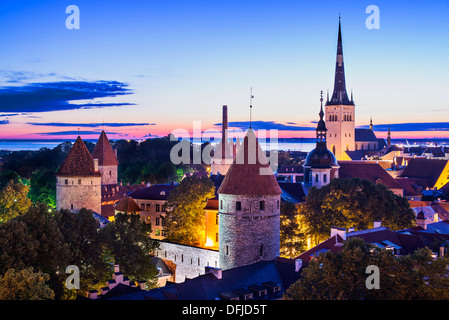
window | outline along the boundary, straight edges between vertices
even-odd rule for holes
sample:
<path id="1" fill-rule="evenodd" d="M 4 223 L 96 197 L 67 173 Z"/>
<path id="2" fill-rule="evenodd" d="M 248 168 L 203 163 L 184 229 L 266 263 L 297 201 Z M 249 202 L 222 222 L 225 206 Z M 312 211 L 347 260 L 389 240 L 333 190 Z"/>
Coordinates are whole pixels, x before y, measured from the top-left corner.
<path id="1" fill-rule="evenodd" d="M 280 203 L 279 199 L 278 201 L 277 199 L 277 209 L 279 209 Z"/>
<path id="2" fill-rule="evenodd" d="M 237 211 L 241 211 L 241 203 L 242 202 L 238 201 L 236 203 L 236 209 Z"/>
<path id="3" fill-rule="evenodd" d="M 265 201 L 260 201 L 260 209 L 261 211 L 265 210 Z"/>
<path id="4" fill-rule="evenodd" d="M 220 209 L 223 209 L 223 200 L 220 200 Z"/>
<path id="5" fill-rule="evenodd" d="M 141 205 L 141 210 L 144 211 L 145 211 L 145 205 L 143 202 Z"/>
<path id="6" fill-rule="evenodd" d="M 160 212 L 160 204 L 156 204 L 155 206 L 155 210 L 156 212 Z"/>
<path id="7" fill-rule="evenodd" d="M 68 179 L 65 179 L 65 183 L 67 186 L 68 182 Z"/>
<path id="8" fill-rule="evenodd" d="M 229 248 L 227 244 L 226 247 L 226 255 L 229 255 Z"/>
<path id="9" fill-rule="evenodd" d="M 71 210 L 73 210 L 73 206 L 74 207 L 72 203 L 71 205 Z"/>
<path id="10" fill-rule="evenodd" d="M 219 240 L 219 233 L 216 233 L 215 241 L 218 242 Z"/>
<path id="11" fill-rule="evenodd" d="M 109 171 L 109 176 L 112 176 L 112 171 Z"/>
<path id="12" fill-rule="evenodd" d="M 323 176 L 323 182 L 327 182 L 327 176 L 325 173 Z"/>
<path id="13" fill-rule="evenodd" d="M 261 244 L 259 250 L 259 255 L 262 256 L 263 256 L 263 244 Z"/>
<path id="14" fill-rule="evenodd" d="M 81 179 L 78 179 L 78 185 L 81 185 Z"/>
<path id="15" fill-rule="evenodd" d="M 146 205 L 146 211 L 150 211 L 151 207 L 151 205 L 152 204 L 148 203 Z"/>
<path id="16" fill-rule="evenodd" d="M 160 217 L 156 217 L 155 220 L 155 225 L 158 226 L 160 225 Z"/>
<path id="17" fill-rule="evenodd" d="M 165 220 L 162 216 L 161 221 L 161 226 L 165 226 Z"/>
<path id="18" fill-rule="evenodd" d="M 215 224 L 218 225 L 219 223 L 219 215 L 217 212 L 216 217 L 216 219 Z"/>
<path id="19" fill-rule="evenodd" d="M 315 176 L 315 182 L 319 183 L 317 182 L 319 182 L 319 177 L 317 173 Z"/>
<path id="20" fill-rule="evenodd" d="M 162 205 L 161 211 L 164 212 L 166 211 L 166 204 Z"/>

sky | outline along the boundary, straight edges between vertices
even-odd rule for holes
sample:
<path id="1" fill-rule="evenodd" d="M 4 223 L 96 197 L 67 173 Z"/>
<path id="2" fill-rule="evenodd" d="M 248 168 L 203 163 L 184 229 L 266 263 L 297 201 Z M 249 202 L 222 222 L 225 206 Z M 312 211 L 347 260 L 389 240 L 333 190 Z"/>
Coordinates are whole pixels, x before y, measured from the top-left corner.
<path id="1" fill-rule="evenodd" d="M 237 1 L 149 0 L 118 1 L 88 0 L 1 0 L 0 8 L 0 139 L 72 139 L 79 135 L 87 139 L 96 138 L 104 128 L 110 139 L 144 139 L 182 131 L 190 133 L 200 126 L 200 131 L 220 131 L 222 106 L 228 105 L 229 127 L 244 131 L 248 128 L 250 115 L 250 87 L 253 95 L 252 121 L 255 129 L 278 129 L 278 137 L 313 137 L 320 105 L 320 91 L 333 91 L 339 14 L 341 17 L 344 60 L 348 93 L 353 92 L 356 109 L 356 127 L 367 128 L 372 117 L 376 136 L 385 138 L 389 124 L 394 138 L 422 138 L 449 137 L 449 103 L 445 96 L 449 83 L 449 3 L 445 1 L 341 1 L 241 0 Z M 373 14 L 365 11 L 370 4 L 379 7 L 379 29 L 368 29 L 365 23 Z M 79 8 L 79 29 L 68 29 L 66 23 L 72 12 L 65 13 L 69 4 Z"/>

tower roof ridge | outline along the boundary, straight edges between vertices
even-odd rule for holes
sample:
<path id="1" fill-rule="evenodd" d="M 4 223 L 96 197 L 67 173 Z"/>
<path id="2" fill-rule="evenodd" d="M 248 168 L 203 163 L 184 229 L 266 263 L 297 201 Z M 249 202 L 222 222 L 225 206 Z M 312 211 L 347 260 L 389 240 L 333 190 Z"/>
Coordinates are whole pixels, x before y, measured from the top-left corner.
<path id="1" fill-rule="evenodd" d="M 114 152 L 110 143 L 104 130 L 101 133 L 99 138 L 92 152 L 92 158 L 97 159 L 100 166 L 118 166 L 118 160 L 117 160 Z"/>
<path id="2" fill-rule="evenodd" d="M 280 195 L 282 192 L 273 173 L 268 170 L 271 170 L 270 166 L 264 152 L 261 148 L 257 138 L 253 129 L 250 128 L 244 138 L 241 146 L 218 191 L 219 194 L 246 195 L 252 196 L 263 195 Z"/>
<path id="3" fill-rule="evenodd" d="M 92 157 L 80 136 L 79 135 L 74 144 L 70 150 L 66 158 L 61 165 L 56 174 L 58 176 L 75 176 L 79 177 L 90 176 L 101 176 L 101 173 L 99 171 L 95 171 L 94 162 Z"/>

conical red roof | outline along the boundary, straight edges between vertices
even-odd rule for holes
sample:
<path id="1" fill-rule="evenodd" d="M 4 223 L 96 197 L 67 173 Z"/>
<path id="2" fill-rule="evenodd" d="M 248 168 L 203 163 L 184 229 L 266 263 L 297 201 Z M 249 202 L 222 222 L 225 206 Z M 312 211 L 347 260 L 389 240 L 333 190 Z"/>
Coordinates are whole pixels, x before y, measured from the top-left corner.
<path id="1" fill-rule="evenodd" d="M 98 159 L 98 164 L 101 166 L 118 166 L 118 162 L 116 158 L 115 154 L 109 141 L 104 130 L 103 130 L 96 144 L 92 153 L 92 157 L 95 159 Z"/>
<path id="2" fill-rule="evenodd" d="M 282 192 L 279 186 L 263 151 L 260 146 L 254 131 L 250 128 L 247 133 L 233 163 L 230 167 L 218 191 L 219 194 L 245 195 L 249 196 L 270 195 L 280 195 Z"/>
<path id="3" fill-rule="evenodd" d="M 92 176 L 101 176 L 101 173 L 99 171 L 95 171 L 93 159 L 87 148 L 79 135 L 74 144 L 70 150 L 66 158 L 60 167 L 56 175 L 59 176 L 75 176 L 79 177 Z"/>
<path id="4" fill-rule="evenodd" d="M 132 198 L 128 196 L 124 196 L 123 198 L 119 200 L 115 205 L 114 203 L 114 209 L 121 212 L 129 213 L 133 213 L 140 212 L 141 210 L 138 205 L 133 198 Z"/>

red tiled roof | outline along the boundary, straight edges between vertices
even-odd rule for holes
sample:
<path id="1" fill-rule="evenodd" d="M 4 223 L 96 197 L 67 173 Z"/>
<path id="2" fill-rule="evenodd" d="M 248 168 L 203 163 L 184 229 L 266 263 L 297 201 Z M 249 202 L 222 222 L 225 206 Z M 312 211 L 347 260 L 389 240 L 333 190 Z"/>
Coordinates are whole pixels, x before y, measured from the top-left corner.
<path id="1" fill-rule="evenodd" d="M 134 200 L 134 199 L 128 196 L 125 196 L 113 205 L 114 209 L 121 212 L 129 213 L 133 213 L 140 212 L 141 210 L 138 205 Z"/>
<path id="2" fill-rule="evenodd" d="M 79 135 L 74 144 L 70 150 L 66 158 L 61 165 L 56 174 L 58 176 L 73 176 L 77 177 L 96 176 L 101 176 L 100 172 L 94 170 L 94 164 L 93 159 L 87 148 Z"/>
<path id="3" fill-rule="evenodd" d="M 390 175 L 377 163 L 358 161 L 339 161 L 339 178 L 356 178 L 365 179 L 373 182 L 374 183 L 382 183 L 390 189 L 403 189 L 401 185 Z"/>
<path id="4" fill-rule="evenodd" d="M 312 248 L 304 252 L 295 258 L 296 259 L 301 259 L 303 263 L 303 266 L 307 266 L 314 256 L 318 251 L 324 251 L 329 250 L 333 252 L 341 252 L 342 248 L 342 245 L 344 241 L 343 238 L 338 235 L 334 235 L 336 236 L 331 237 Z"/>
<path id="5" fill-rule="evenodd" d="M 118 166 L 118 162 L 115 156 L 115 154 L 109 141 L 104 130 L 103 130 L 92 152 L 92 158 L 97 159 L 98 159 L 98 164 L 101 166 Z"/>
<path id="6" fill-rule="evenodd" d="M 279 186 L 262 149 L 259 144 L 254 131 L 250 128 L 247 133 L 233 163 L 230 167 L 218 191 L 219 194 L 246 195 L 280 195 L 282 192 Z M 261 174 L 261 172 L 268 171 L 270 174 Z M 262 163 L 260 158 L 262 158 Z"/>

